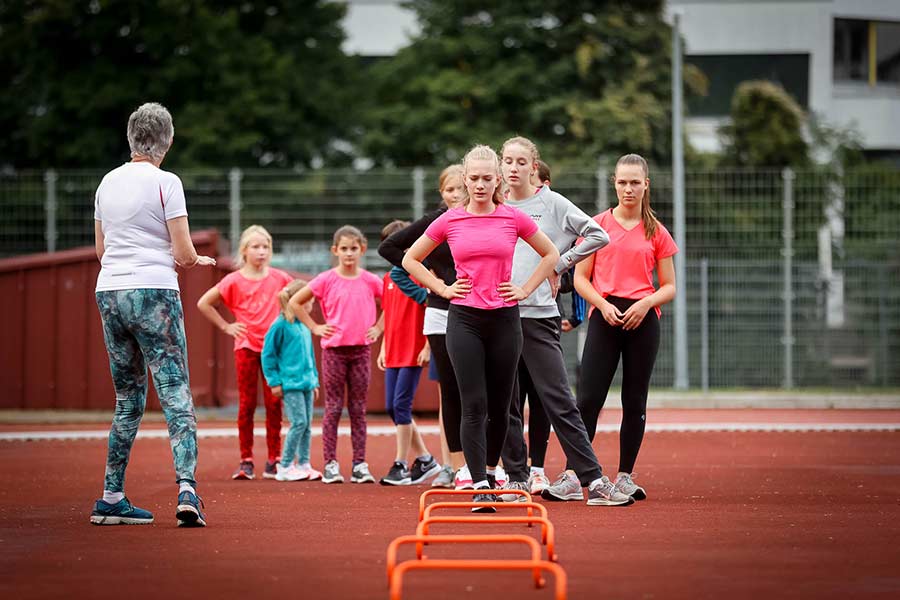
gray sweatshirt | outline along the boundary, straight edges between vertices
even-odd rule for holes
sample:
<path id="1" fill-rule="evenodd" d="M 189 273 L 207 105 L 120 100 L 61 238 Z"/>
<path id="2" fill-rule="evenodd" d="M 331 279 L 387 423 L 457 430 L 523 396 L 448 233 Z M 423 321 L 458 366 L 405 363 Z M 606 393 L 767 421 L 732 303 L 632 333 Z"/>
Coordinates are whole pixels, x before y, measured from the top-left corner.
<path id="1" fill-rule="evenodd" d="M 585 213 L 562 195 L 544 186 L 532 197 L 519 201 L 507 199 L 506 204 L 525 212 L 551 240 L 561 254 L 555 270 L 561 274 L 609 243 L 608 233 Z M 559 316 L 559 311 L 548 281 L 544 280 L 529 297 L 519 303 L 520 317 L 525 318 L 543 318 Z M 526 282 L 540 261 L 540 255 L 526 242 L 519 238 L 515 250 L 512 272 L 512 282 L 520 286 Z M 578 237 L 585 238 L 577 246 L 571 247 Z"/>

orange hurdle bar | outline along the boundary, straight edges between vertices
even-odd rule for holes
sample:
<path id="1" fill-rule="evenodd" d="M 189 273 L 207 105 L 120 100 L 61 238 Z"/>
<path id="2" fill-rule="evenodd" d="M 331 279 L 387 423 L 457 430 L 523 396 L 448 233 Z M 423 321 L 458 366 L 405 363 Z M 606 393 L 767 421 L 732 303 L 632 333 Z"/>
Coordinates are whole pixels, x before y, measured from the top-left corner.
<path id="1" fill-rule="evenodd" d="M 501 534 L 499 535 L 447 535 L 421 536 L 411 535 L 401 536 L 393 540 L 388 547 L 386 560 L 388 584 L 390 586 L 395 566 L 397 562 L 397 555 L 400 546 L 406 544 L 416 544 L 419 550 L 421 542 L 436 543 L 521 543 L 530 547 L 533 563 L 542 561 L 540 545 L 534 538 L 519 534 Z M 540 568 L 535 568 L 534 575 L 535 588 L 542 588 L 545 582 L 541 575 Z M 419 560 L 425 559 L 424 555 L 416 555 Z"/>
<path id="2" fill-rule="evenodd" d="M 555 581 L 555 600 L 567 600 L 567 576 L 561 566 L 555 563 L 544 561 L 536 562 L 524 560 L 458 560 L 431 559 L 423 561 L 406 561 L 396 566 L 393 577 L 390 583 L 390 600 L 400 600 L 402 591 L 402 580 L 407 571 L 417 570 L 532 570 L 536 568 L 553 573 Z"/>
<path id="3" fill-rule="evenodd" d="M 531 494 L 522 490 L 489 490 L 485 489 L 475 490 L 452 490 L 435 488 L 424 491 L 420 496 L 419 507 L 419 522 L 424 518 L 425 506 L 425 502 L 427 497 L 435 495 L 462 495 L 473 496 L 477 494 L 501 495 L 510 494 L 526 496 L 528 503 L 533 501 Z"/>
<path id="4" fill-rule="evenodd" d="M 517 502 L 513 503 L 497 502 L 486 503 L 478 502 L 437 502 L 426 507 L 424 514 L 423 519 L 430 517 L 434 510 L 448 508 L 472 508 L 489 506 L 500 509 L 519 508 L 528 508 L 527 516 L 533 516 L 532 510 L 537 509 L 541 517 L 547 519 L 548 515 L 546 507 L 540 504 L 532 502 Z"/>
<path id="5" fill-rule="evenodd" d="M 555 551 L 555 533 L 553 525 L 549 520 L 543 517 L 518 517 L 496 516 L 453 516 L 437 517 L 431 516 L 419 522 L 415 536 L 422 537 L 428 536 L 429 525 L 436 523 L 477 523 L 481 524 L 490 523 L 540 523 L 542 527 L 542 543 L 547 546 L 548 561 L 556 562 L 557 558 Z"/>

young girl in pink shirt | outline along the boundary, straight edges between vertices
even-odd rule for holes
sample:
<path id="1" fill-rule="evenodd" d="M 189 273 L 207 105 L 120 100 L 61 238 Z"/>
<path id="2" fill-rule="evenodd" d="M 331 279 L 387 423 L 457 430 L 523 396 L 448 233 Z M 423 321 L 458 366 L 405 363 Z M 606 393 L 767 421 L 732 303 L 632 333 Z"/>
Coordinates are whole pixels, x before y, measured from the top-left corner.
<path id="1" fill-rule="evenodd" d="M 629 154 L 618 159 L 613 180 L 618 200 L 617 206 L 598 215 L 594 218 L 609 234 L 611 243 L 577 265 L 574 281 L 576 290 L 592 305 L 578 388 L 577 403 L 589 435 L 593 440 L 599 413 L 603 406 L 620 358 L 623 364 L 619 471 L 615 483 L 615 489 L 637 500 L 646 499 L 645 490 L 633 482 L 633 469 L 642 441 L 645 425 L 648 388 L 660 342 L 660 306 L 671 301 L 676 296 L 673 256 L 679 250 L 666 228 L 658 221 L 650 207 L 650 182 L 647 161 L 639 155 Z M 653 269 L 658 273 L 659 289 L 653 287 Z"/>
<path id="2" fill-rule="evenodd" d="M 335 231 L 331 252 L 338 260 L 338 266 L 317 276 L 291 298 L 289 304 L 296 315 L 314 334 L 321 337 L 323 386 L 325 394 L 325 410 L 322 423 L 323 446 L 325 465 L 322 481 L 326 483 L 340 483 L 344 481 L 336 459 L 338 422 L 343 408 L 345 386 L 347 391 L 347 402 L 351 423 L 351 437 L 353 452 L 352 483 L 375 483 L 365 460 L 366 450 L 366 402 L 371 373 L 370 345 L 377 340 L 383 331 L 383 314 L 376 320 L 377 304 L 382 295 L 382 279 L 359 267 L 359 262 L 367 247 L 366 239 L 358 228 L 346 225 Z M 321 308 L 325 323 L 319 324 L 301 307 L 314 296 Z"/>
<path id="3" fill-rule="evenodd" d="M 258 379 L 262 376 L 261 354 L 266 333 L 280 313 L 277 293 L 294 279 L 285 272 L 270 266 L 272 251 L 272 237 L 266 229 L 258 225 L 250 225 L 241 235 L 238 246 L 238 270 L 231 273 L 210 289 L 198 300 L 197 307 L 218 329 L 235 338 L 234 354 L 239 397 L 238 424 L 241 461 L 232 479 L 254 479 L 253 448 L 253 423 L 257 402 Z M 263 377 L 263 393 L 266 415 L 267 460 L 263 474 L 264 478 L 274 479 L 277 474 L 277 463 L 280 454 L 282 411 L 281 399 L 273 396 Z M 235 317 L 235 321 L 228 323 L 217 310 L 220 304 L 225 305 Z"/>
<path id="4" fill-rule="evenodd" d="M 497 465 L 506 435 L 510 402 L 522 341 L 518 302 L 526 298 L 553 272 L 560 255 L 548 237 L 540 231 L 528 215 L 503 203 L 499 158 L 488 146 L 476 146 L 467 153 L 463 163 L 466 197 L 465 206 L 449 210 L 436 219 L 406 253 L 402 266 L 417 280 L 436 293 L 450 300 L 446 344 L 459 384 L 462 407 L 461 439 L 466 462 L 476 489 L 488 489 L 494 486 L 487 465 Z M 448 286 L 420 262 L 444 240 L 448 243 L 456 266 L 457 280 Z M 521 287 L 511 281 L 513 255 L 519 238 L 525 240 L 542 258 Z M 475 502 L 493 502 L 495 497 L 488 494 L 477 494 Z M 493 508 L 485 507 L 477 511 L 494 512 Z"/>

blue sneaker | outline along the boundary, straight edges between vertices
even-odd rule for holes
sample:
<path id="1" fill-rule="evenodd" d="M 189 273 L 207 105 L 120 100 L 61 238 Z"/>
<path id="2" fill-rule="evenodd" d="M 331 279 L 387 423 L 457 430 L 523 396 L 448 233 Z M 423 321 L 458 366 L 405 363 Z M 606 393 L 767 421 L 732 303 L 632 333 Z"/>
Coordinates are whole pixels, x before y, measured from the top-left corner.
<path id="1" fill-rule="evenodd" d="M 114 504 L 108 503 L 101 499 L 97 500 L 93 511 L 90 517 L 90 523 L 97 525 L 117 525 L 121 524 L 136 525 L 149 524 L 153 523 L 154 518 L 151 512 L 134 506 L 127 498 L 125 498 Z"/>
<path id="2" fill-rule="evenodd" d="M 195 494 L 189 491 L 183 491 L 178 496 L 178 502 L 176 515 L 178 527 L 206 527 L 206 522 L 200 508 L 204 506 L 202 500 Z"/>

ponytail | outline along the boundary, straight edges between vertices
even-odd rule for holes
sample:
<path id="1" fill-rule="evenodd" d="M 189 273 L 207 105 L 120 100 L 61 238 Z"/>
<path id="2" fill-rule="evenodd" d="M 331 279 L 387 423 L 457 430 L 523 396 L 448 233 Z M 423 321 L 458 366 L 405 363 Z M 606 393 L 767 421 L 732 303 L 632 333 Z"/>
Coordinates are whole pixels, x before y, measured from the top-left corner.
<path id="1" fill-rule="evenodd" d="M 652 239 L 656 232 L 659 221 L 656 216 L 650 205 L 650 189 L 649 186 L 645 188 L 641 201 L 641 218 L 647 240 Z M 649 167 L 647 161 L 641 156 L 637 154 L 627 154 L 619 158 L 616 164 L 616 168 L 622 165 L 635 165 L 640 166 L 644 173 L 645 178 L 649 178 Z"/>

